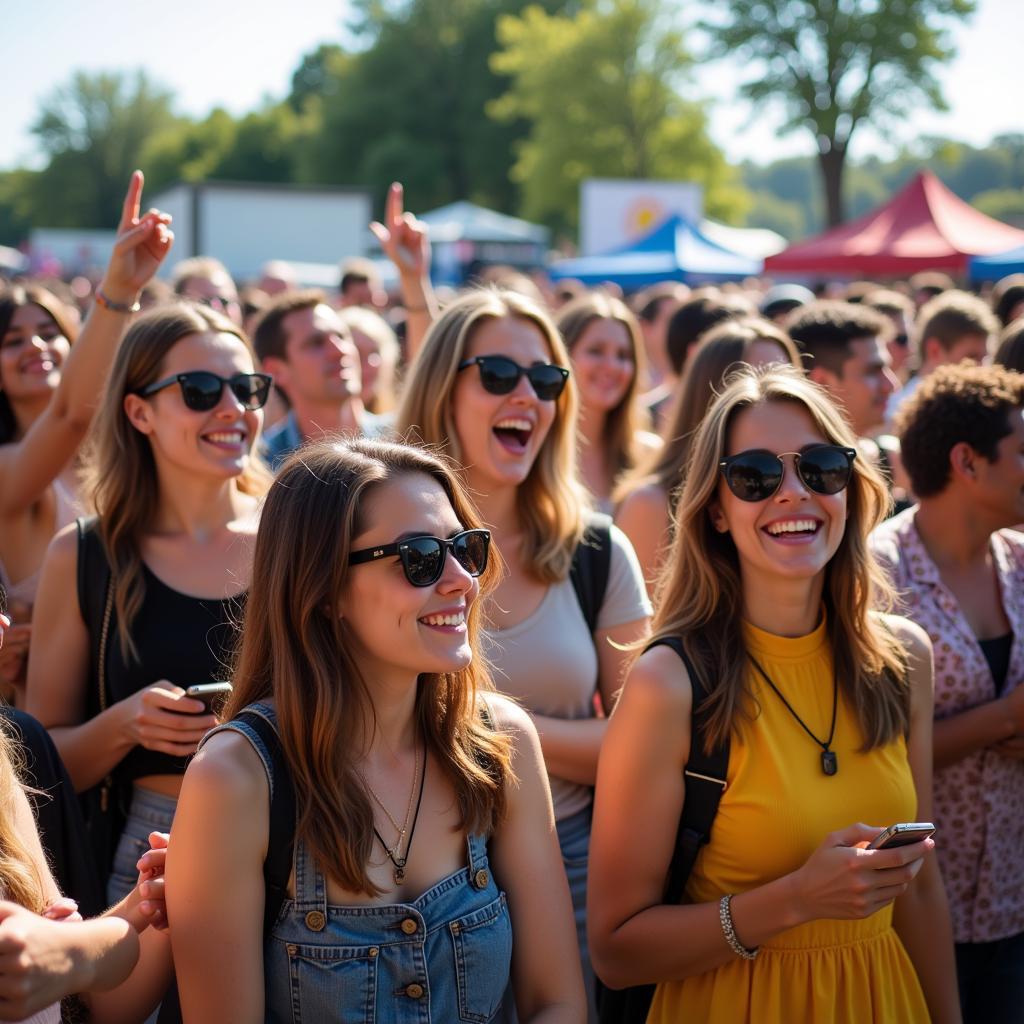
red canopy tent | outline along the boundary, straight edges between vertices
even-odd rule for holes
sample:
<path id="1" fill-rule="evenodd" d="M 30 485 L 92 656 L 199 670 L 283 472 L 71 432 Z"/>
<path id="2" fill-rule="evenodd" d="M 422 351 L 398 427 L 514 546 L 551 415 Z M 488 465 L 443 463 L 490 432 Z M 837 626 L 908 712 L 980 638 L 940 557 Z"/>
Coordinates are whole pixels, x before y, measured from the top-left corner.
<path id="1" fill-rule="evenodd" d="M 1024 243 L 1024 232 L 978 212 L 952 192 L 931 172 L 921 172 L 887 203 L 863 217 L 796 244 L 765 260 L 766 274 L 904 276 L 923 270 L 942 270 L 965 275 L 970 257 L 1004 252 Z"/>

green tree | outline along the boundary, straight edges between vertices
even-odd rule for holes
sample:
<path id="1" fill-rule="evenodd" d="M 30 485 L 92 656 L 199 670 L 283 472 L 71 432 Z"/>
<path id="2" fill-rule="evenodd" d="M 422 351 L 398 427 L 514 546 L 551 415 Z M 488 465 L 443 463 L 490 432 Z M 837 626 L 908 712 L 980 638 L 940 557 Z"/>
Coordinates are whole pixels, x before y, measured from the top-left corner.
<path id="1" fill-rule="evenodd" d="M 58 227 L 100 227 L 117 224 L 127 180 L 139 163 L 147 142 L 174 122 L 171 93 L 151 81 L 141 70 L 132 75 L 78 72 L 45 99 L 32 129 L 50 160 L 48 166 L 34 178 L 35 223 Z"/>
<path id="2" fill-rule="evenodd" d="M 679 32 L 665 21 L 659 0 L 587 0 L 574 15 L 551 14 L 537 6 L 528 7 L 520 16 L 506 16 L 498 22 L 498 38 L 503 48 L 491 58 L 492 68 L 512 79 L 506 93 L 487 108 L 493 117 L 504 123 L 522 119 L 530 123 L 529 135 L 517 144 L 512 176 L 523 188 L 523 212 L 561 229 L 576 227 L 580 183 L 591 176 L 694 181 L 704 187 L 708 213 L 730 221 L 744 211 L 744 196 L 724 158 L 707 136 L 705 117 L 698 106 L 684 101 L 676 90 L 690 61 Z"/>
<path id="3" fill-rule="evenodd" d="M 954 54 L 945 31 L 951 23 L 974 12 L 976 0 L 726 0 L 711 7 L 711 17 L 700 26 L 711 37 L 711 56 L 735 58 L 753 76 L 741 86 L 741 93 L 759 106 L 779 103 L 788 115 L 782 130 L 807 129 L 815 138 L 825 199 L 827 224 L 834 225 L 843 221 L 843 174 L 850 141 L 859 125 L 868 121 L 906 117 L 914 105 L 923 101 L 942 110 L 946 106 L 934 71 Z"/>

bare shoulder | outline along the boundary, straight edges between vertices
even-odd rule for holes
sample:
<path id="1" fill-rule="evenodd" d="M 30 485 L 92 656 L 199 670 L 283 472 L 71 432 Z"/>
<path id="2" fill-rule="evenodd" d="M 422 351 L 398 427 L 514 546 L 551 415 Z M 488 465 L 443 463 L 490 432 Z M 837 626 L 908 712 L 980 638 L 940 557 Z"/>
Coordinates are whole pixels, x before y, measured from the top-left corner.
<path id="1" fill-rule="evenodd" d="M 263 762 L 249 741 L 235 729 L 226 729 L 210 737 L 190 763 L 186 771 L 184 785 L 205 803 L 225 808 L 233 806 L 243 807 L 250 815 L 254 807 L 265 806 L 269 799 L 269 785 Z"/>
<path id="2" fill-rule="evenodd" d="M 639 714 L 653 722 L 664 721 L 676 722 L 681 718 L 688 720 L 691 714 L 693 694 L 691 680 L 682 659 L 667 645 L 659 644 L 642 653 L 629 671 L 616 711 L 626 705 L 633 714 Z"/>
<path id="3" fill-rule="evenodd" d="M 511 736 L 515 745 L 519 746 L 523 739 L 530 741 L 537 737 L 536 728 L 529 714 L 515 701 L 497 692 L 486 692 L 480 696 L 495 727 Z"/>
<path id="4" fill-rule="evenodd" d="M 56 571 L 63 575 L 69 573 L 73 574 L 77 572 L 78 554 L 78 533 L 76 524 L 72 523 L 58 531 L 49 544 L 46 557 L 46 563 L 51 571 Z"/>
<path id="5" fill-rule="evenodd" d="M 932 643 L 926 631 L 919 625 L 906 617 L 890 614 L 878 613 L 879 620 L 897 639 L 906 652 L 911 661 L 930 661 L 932 654 Z"/>
<path id="6" fill-rule="evenodd" d="M 657 482 L 652 480 L 639 485 L 628 493 L 623 499 L 619 506 L 620 512 L 628 509 L 632 511 L 648 511 L 663 510 L 667 507 L 668 497 L 664 490 Z"/>

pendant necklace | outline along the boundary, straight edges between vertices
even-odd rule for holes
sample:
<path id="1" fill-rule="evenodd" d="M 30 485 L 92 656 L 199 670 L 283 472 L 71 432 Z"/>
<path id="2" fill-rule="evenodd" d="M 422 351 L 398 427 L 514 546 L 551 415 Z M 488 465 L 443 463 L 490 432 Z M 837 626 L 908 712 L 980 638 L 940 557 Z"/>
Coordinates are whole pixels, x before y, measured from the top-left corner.
<path id="1" fill-rule="evenodd" d="M 393 876 L 396 886 L 405 883 L 405 867 L 407 863 L 422 800 L 426 771 L 426 747 L 424 743 L 422 766 L 417 758 L 411 790 L 405 818 L 401 827 L 393 818 L 387 808 L 370 786 L 361 772 L 359 773 L 366 789 L 373 800 L 384 813 L 398 834 L 394 847 L 389 847 L 374 824 L 373 828 L 374 834 L 393 866 Z M 417 792 L 417 776 L 419 782 L 417 799 L 410 827 L 410 815 L 413 809 L 413 798 Z M 408 838 L 403 856 L 398 855 L 407 834 Z"/>
<path id="2" fill-rule="evenodd" d="M 835 776 L 838 771 L 838 761 L 836 753 L 830 749 L 835 733 L 838 702 L 838 684 L 836 675 L 833 671 L 833 704 L 830 731 L 827 740 L 823 742 L 806 725 L 757 661 L 748 654 L 749 659 L 753 665 L 778 697 L 792 716 L 801 727 L 823 751 L 820 756 L 822 772 L 827 776 Z"/>

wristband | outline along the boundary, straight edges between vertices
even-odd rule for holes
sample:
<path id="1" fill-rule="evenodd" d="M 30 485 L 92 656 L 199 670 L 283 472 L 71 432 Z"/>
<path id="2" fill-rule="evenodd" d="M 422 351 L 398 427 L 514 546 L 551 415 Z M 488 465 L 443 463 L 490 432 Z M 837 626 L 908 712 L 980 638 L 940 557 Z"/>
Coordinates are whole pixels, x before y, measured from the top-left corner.
<path id="1" fill-rule="evenodd" d="M 126 314 L 133 314 L 138 313 L 141 309 L 141 305 L 138 300 L 130 304 L 114 302 L 104 295 L 101 289 L 97 287 L 94 294 L 94 302 L 100 307 L 112 312 Z"/>
<path id="2" fill-rule="evenodd" d="M 752 960 L 756 958 L 759 952 L 759 947 L 747 948 L 740 943 L 736 935 L 732 919 L 730 906 L 732 895 L 724 895 L 719 902 L 719 911 L 720 921 L 724 936 L 728 944 L 735 954 L 746 960 Z"/>

